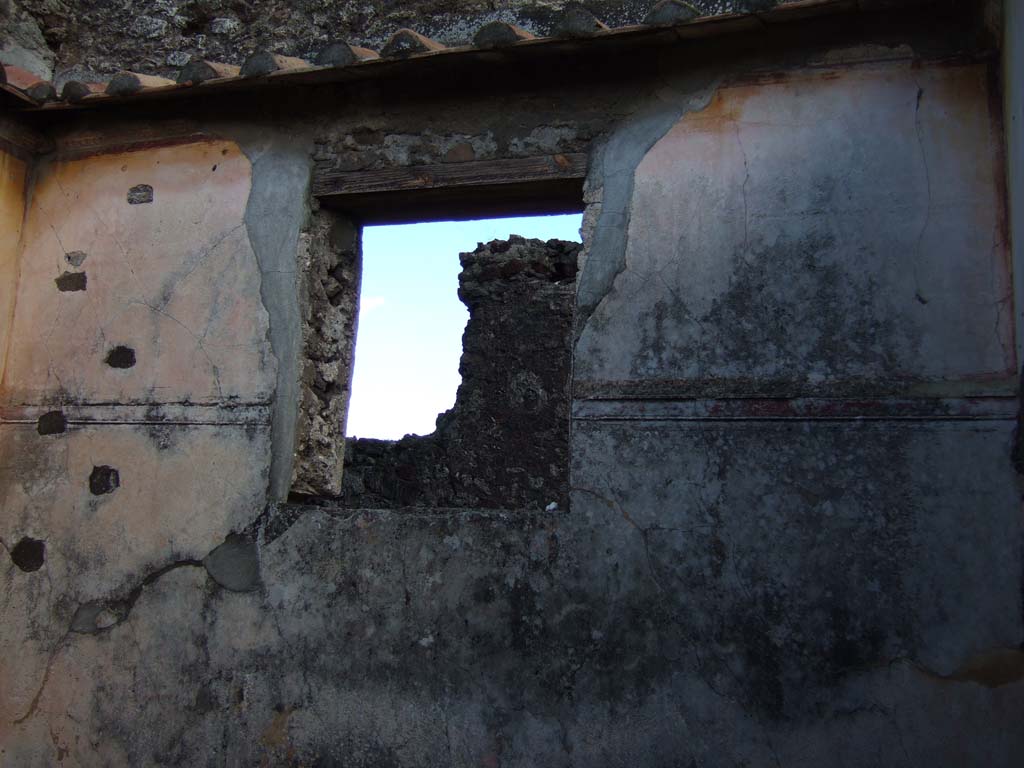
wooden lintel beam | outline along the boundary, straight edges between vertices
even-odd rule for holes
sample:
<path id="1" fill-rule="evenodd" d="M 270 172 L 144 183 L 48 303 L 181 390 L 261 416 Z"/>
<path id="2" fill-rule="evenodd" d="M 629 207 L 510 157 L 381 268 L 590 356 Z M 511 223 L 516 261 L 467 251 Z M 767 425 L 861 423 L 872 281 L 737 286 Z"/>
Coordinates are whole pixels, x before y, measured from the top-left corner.
<path id="1" fill-rule="evenodd" d="M 583 208 L 583 181 L 579 179 L 556 179 L 515 184 L 439 188 L 321 197 L 321 204 L 344 213 L 364 225 L 413 223 L 433 221 L 454 221 L 515 216 L 531 216 L 581 212 Z"/>
<path id="2" fill-rule="evenodd" d="M 419 190 L 456 190 L 464 188 L 493 187 L 552 181 L 581 180 L 586 176 L 586 155 L 581 153 L 527 157 L 353 171 L 335 171 L 321 168 L 314 171 L 313 194 L 320 198 L 342 198 L 389 193 L 410 193 Z M 334 202 L 344 203 L 338 199 Z"/>

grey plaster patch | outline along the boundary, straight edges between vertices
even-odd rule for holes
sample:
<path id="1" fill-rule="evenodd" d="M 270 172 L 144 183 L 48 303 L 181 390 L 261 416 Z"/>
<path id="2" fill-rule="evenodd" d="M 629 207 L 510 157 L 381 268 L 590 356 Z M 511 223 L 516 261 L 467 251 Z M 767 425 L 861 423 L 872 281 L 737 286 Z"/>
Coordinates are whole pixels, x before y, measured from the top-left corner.
<path id="1" fill-rule="evenodd" d="M 202 562 L 192 559 L 182 559 L 167 564 L 148 574 L 122 597 L 114 597 L 87 601 L 79 606 L 72 618 L 69 628 L 70 632 L 82 634 L 96 634 L 110 629 L 128 620 L 136 604 L 144 591 L 168 574 L 182 568 L 198 568 L 203 566 Z"/>
<path id="2" fill-rule="evenodd" d="M 1005 3 L 1003 24 L 1004 122 L 1006 136 L 1008 213 L 1011 251 L 1011 271 L 1013 275 L 1017 361 L 1024 360 L 1024 96 L 1021 91 L 1024 87 L 1024 8 L 1018 3 Z M 1024 408 L 1022 408 L 1018 420 L 1014 457 L 1018 472 L 1024 474 Z M 1024 404 L 1024 375 L 1021 375 L 1021 400 Z"/>
<path id="3" fill-rule="evenodd" d="M 53 75 L 55 54 L 48 44 L 38 20 L 20 9 L 12 1 L 0 2 L 0 19 L 3 23 L 3 30 L 0 34 L 0 58 L 5 64 L 19 67 L 29 71 L 40 77 L 48 79 Z"/>
<path id="4" fill-rule="evenodd" d="M 260 562 L 257 544 L 244 535 L 232 534 L 226 538 L 225 542 L 210 552 L 203 562 L 208 573 L 219 585 L 231 591 L 246 592 L 256 589 L 260 583 Z"/>
<path id="5" fill-rule="evenodd" d="M 106 609 L 102 601 L 91 601 L 80 606 L 76 611 L 71 622 L 70 631 L 82 634 L 92 634 L 111 626 L 116 622 Z"/>
<path id="6" fill-rule="evenodd" d="M 594 228 L 592 242 L 585 243 L 586 263 L 578 279 L 576 336 L 578 340 L 589 319 L 625 267 L 625 255 L 635 170 L 649 150 L 685 114 L 702 110 L 709 104 L 722 78 L 709 72 L 696 72 L 685 76 L 658 93 L 660 99 L 654 100 L 620 125 L 610 136 L 601 151 L 596 154 L 590 177 L 599 179 L 603 187 L 602 211 Z"/>
<path id="7" fill-rule="evenodd" d="M 252 164 L 252 186 L 244 218 L 249 238 L 261 275 L 261 299 L 269 317 L 268 337 L 277 363 L 277 383 L 272 416 L 272 450 L 269 489 L 270 498 L 280 500 L 286 498 L 290 487 L 299 397 L 300 358 L 302 337 L 297 256 L 299 235 L 308 210 L 312 142 L 307 135 L 293 131 L 286 133 L 269 126 L 252 125 L 248 126 L 229 126 L 222 132 L 237 141 Z"/>
<path id="8" fill-rule="evenodd" d="M 65 260 L 74 267 L 79 267 L 83 264 L 87 257 L 86 253 L 82 251 L 72 251 L 65 254 Z"/>
<path id="9" fill-rule="evenodd" d="M 689 425 L 662 422 L 577 424 L 573 457 L 574 515 L 617 517 L 641 548 L 637 565 L 649 564 L 646 599 L 662 594 L 661 608 L 677 613 L 684 640 L 700 651 L 702 669 L 729 695 L 770 719 L 804 717 L 832 701 L 838 685 L 857 671 L 907 658 L 941 676 L 953 675 L 973 656 L 989 649 L 1016 646 L 1022 630 L 1016 574 L 1021 566 L 1019 514 L 1014 510 L 1012 472 L 1004 457 L 1011 434 L 1007 423 L 900 425 L 885 423 L 846 424 L 732 423 Z M 973 510 L 985 510 L 985 525 L 970 525 Z M 624 540 L 610 546 L 617 554 L 626 550 Z"/>

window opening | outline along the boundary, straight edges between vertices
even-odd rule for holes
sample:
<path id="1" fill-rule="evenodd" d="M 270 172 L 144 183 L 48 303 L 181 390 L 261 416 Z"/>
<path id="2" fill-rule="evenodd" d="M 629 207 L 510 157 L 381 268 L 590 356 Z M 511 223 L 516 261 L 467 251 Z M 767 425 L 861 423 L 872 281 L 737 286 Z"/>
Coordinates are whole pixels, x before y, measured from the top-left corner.
<path id="1" fill-rule="evenodd" d="M 363 264 L 352 389 L 345 435 L 352 437 L 398 440 L 407 435 L 427 435 L 433 432 L 438 416 L 453 407 L 461 377 L 459 372 L 463 334 L 469 314 L 458 294 L 461 252 L 470 251 L 479 243 L 508 239 L 512 234 L 543 240 L 580 240 L 581 214 L 559 215 L 364 227 L 363 234 Z"/>

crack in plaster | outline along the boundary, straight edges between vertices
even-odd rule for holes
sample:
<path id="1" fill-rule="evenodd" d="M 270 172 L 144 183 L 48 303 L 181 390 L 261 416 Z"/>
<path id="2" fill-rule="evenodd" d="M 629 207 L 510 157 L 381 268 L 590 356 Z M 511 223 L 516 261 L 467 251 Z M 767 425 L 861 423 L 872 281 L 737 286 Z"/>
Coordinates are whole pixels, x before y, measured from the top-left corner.
<path id="1" fill-rule="evenodd" d="M 645 557 L 651 579 L 659 591 L 664 592 L 666 591 L 657 573 L 650 550 L 648 537 L 649 529 L 641 526 L 631 517 L 626 509 L 614 499 L 605 496 L 591 489 L 571 485 L 570 491 L 580 492 L 589 495 L 603 503 L 615 512 L 621 515 L 623 519 L 639 533 L 645 552 Z"/>
<path id="2" fill-rule="evenodd" d="M 53 664 L 58 654 L 72 634 L 99 634 L 109 631 L 127 621 L 137 601 L 146 587 L 151 585 L 168 573 L 183 567 L 203 567 L 203 561 L 192 559 L 184 559 L 169 563 L 146 576 L 121 599 L 113 598 L 89 601 L 80 605 L 67 629 L 50 652 L 41 682 L 25 714 L 11 722 L 16 725 L 26 722 L 38 710 L 38 706 L 51 675 Z M 116 620 L 109 625 L 101 627 L 95 626 L 95 620 L 103 610 L 112 613 Z M 93 629 L 76 628 L 76 623 L 86 617 L 94 623 Z"/>
<path id="3" fill-rule="evenodd" d="M 218 399 L 223 399 L 223 393 L 219 373 L 219 369 L 204 346 L 203 341 L 205 337 L 205 331 L 202 337 L 196 335 L 190 328 L 177 318 L 168 312 L 141 300 L 129 301 L 127 305 L 141 305 L 146 307 L 153 312 L 171 320 L 185 330 L 192 338 L 210 366 L 212 374 L 217 391 Z M 209 324 L 206 329 L 209 330 Z"/>
<path id="4" fill-rule="evenodd" d="M 43 693 L 51 675 L 52 667 L 58 653 L 62 647 L 71 631 L 69 628 L 51 651 L 48 659 L 40 685 L 35 694 L 25 714 L 11 722 L 14 726 L 24 723 L 36 712 Z"/>
<path id="5" fill-rule="evenodd" d="M 925 216 L 917 238 L 913 263 L 913 269 L 916 300 L 922 304 L 927 304 L 929 299 L 921 294 L 920 280 L 920 266 L 924 237 L 930 224 L 932 209 L 932 189 L 929 165 L 925 148 L 923 130 L 920 113 L 924 90 L 918 82 L 914 114 L 914 127 L 923 166 L 926 186 Z"/>
<path id="6" fill-rule="evenodd" d="M 748 184 L 750 180 L 750 173 L 747 153 L 741 137 L 740 129 L 741 125 L 737 120 L 734 124 L 735 137 L 743 160 L 744 173 L 744 177 L 741 189 L 741 194 L 743 206 L 743 229 L 744 235 L 743 240 L 744 258 L 748 258 L 750 249 L 749 238 L 748 189 Z"/>

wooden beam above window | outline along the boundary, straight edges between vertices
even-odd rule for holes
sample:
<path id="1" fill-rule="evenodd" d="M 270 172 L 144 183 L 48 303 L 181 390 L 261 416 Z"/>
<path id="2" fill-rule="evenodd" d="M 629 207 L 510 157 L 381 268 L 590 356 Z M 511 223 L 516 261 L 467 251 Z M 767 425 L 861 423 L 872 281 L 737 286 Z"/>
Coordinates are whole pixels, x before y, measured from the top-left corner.
<path id="1" fill-rule="evenodd" d="M 507 215 L 532 215 L 582 211 L 582 187 L 586 172 L 586 154 L 580 153 L 528 157 L 350 171 L 315 170 L 313 182 L 313 193 L 324 205 L 344 211 L 366 223 L 397 223 L 413 221 L 450 220 Z"/>

